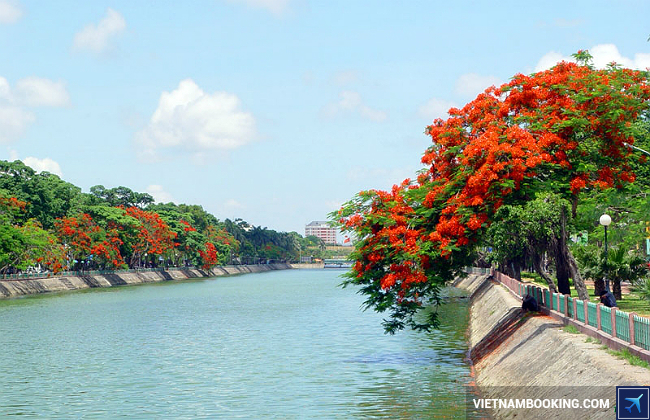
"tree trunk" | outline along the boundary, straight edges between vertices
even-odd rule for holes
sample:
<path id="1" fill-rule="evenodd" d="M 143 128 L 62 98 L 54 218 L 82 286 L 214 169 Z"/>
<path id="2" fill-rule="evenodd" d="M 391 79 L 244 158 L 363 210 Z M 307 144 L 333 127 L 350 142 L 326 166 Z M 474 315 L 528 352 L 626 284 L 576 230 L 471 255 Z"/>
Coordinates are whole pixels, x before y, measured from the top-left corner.
<path id="1" fill-rule="evenodd" d="M 569 265 L 563 247 L 558 243 L 555 250 L 556 275 L 558 288 L 559 293 L 563 294 L 570 295 L 570 285 L 569 281 L 570 273 L 568 265 Z"/>
<path id="2" fill-rule="evenodd" d="M 577 195 L 574 195 L 571 201 L 572 210 L 571 208 L 571 210 L 572 218 L 575 219 L 577 215 L 578 197 Z"/>
<path id="3" fill-rule="evenodd" d="M 498 271 L 499 271 L 508 276 L 514 279 L 521 281 L 521 270 L 522 266 L 519 260 L 515 259 L 516 260 L 506 260 L 505 263 L 499 265 Z"/>
<path id="4" fill-rule="evenodd" d="M 533 268 L 547 283 L 550 291 L 557 294 L 557 288 L 553 280 L 544 269 L 541 262 L 541 257 L 539 254 L 535 254 L 532 258 L 533 262 Z"/>
<path id="5" fill-rule="evenodd" d="M 558 290 L 560 293 L 570 295 L 570 286 L 569 279 L 571 271 L 569 261 L 569 252 L 566 241 L 567 237 L 566 230 L 566 221 L 567 217 L 565 208 L 563 207 L 560 214 L 560 233 L 554 248 L 556 268 L 556 275 L 558 286 Z"/>
<path id="6" fill-rule="evenodd" d="M 595 296 L 600 296 L 601 291 L 607 290 L 605 288 L 605 284 L 604 279 L 600 278 L 594 280 Z"/>
<path id="7" fill-rule="evenodd" d="M 507 261 L 500 269 L 499 271 L 512 278 L 515 278 L 515 274 L 511 261 Z"/>
<path id="8" fill-rule="evenodd" d="M 617 300 L 623 299 L 622 298 L 621 281 L 618 279 L 614 279 L 611 281 L 612 287 L 612 292 Z"/>
<path id="9" fill-rule="evenodd" d="M 576 290 L 580 299 L 586 302 L 589 300 L 588 292 L 585 284 L 579 272 L 577 263 L 571 252 L 567 246 L 566 250 L 567 254 L 567 259 L 569 263 L 569 267 L 574 283 L 574 287 Z"/>

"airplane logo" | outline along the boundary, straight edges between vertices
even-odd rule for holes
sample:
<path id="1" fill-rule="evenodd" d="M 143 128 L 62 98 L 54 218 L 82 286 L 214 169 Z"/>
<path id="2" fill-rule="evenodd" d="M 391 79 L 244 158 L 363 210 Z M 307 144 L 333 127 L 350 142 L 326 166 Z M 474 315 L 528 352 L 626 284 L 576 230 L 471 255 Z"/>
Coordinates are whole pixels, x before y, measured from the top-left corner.
<path id="1" fill-rule="evenodd" d="M 619 407 L 616 411 L 616 420 L 650 420 L 650 386 L 616 386 L 616 407 Z"/>
<path id="2" fill-rule="evenodd" d="M 641 413 L 640 400 L 643 396 L 643 394 L 642 394 L 635 398 L 625 398 L 625 400 L 632 403 L 629 407 L 625 407 L 625 408 L 629 413 L 633 412 L 631 411 L 632 407 L 636 407 L 637 412 Z"/>

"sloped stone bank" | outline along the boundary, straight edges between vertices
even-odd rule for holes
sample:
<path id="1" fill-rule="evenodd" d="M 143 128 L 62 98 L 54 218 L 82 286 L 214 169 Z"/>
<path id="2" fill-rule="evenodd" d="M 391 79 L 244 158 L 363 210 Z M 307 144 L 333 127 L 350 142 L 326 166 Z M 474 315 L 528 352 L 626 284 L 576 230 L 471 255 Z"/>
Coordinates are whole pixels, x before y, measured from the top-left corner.
<path id="1" fill-rule="evenodd" d="M 520 300 L 514 297 L 508 290 L 485 275 L 472 275 L 457 282 L 455 286 L 469 290 L 471 297 L 469 335 L 469 345 L 477 389 L 483 399 L 558 399 L 577 400 L 581 405 L 580 409 L 536 408 L 499 408 L 490 410 L 495 418 L 545 419 L 551 418 L 608 419 L 614 418 L 615 387 L 623 385 L 648 385 L 650 381 L 650 371 L 630 364 L 607 353 L 599 343 L 587 342 L 587 335 L 564 332 L 562 323 L 542 314 L 531 315 L 522 313 Z M 610 401 L 609 408 L 584 408 L 583 399 L 605 399 Z"/>
<path id="2" fill-rule="evenodd" d="M 112 273 L 72 276 L 58 276 L 46 278 L 22 280 L 0 281 L 0 298 L 14 297 L 24 295 L 54 292 L 60 292 L 92 288 L 140 284 L 167 281 L 176 281 L 189 279 L 262 272 L 276 270 L 291 269 L 290 264 L 265 264 L 263 265 L 252 265 L 216 267 L 210 270 L 203 270 L 191 268 L 178 268 L 165 271 L 117 272 Z"/>

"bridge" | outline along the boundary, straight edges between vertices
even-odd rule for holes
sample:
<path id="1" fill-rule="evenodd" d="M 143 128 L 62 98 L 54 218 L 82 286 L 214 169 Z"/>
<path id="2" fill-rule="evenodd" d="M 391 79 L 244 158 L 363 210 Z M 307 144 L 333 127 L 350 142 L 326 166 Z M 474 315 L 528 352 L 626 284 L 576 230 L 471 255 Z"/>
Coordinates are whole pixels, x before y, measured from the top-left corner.
<path id="1" fill-rule="evenodd" d="M 352 267 L 352 263 L 350 260 L 344 259 L 324 259 L 324 268 L 350 268 Z"/>

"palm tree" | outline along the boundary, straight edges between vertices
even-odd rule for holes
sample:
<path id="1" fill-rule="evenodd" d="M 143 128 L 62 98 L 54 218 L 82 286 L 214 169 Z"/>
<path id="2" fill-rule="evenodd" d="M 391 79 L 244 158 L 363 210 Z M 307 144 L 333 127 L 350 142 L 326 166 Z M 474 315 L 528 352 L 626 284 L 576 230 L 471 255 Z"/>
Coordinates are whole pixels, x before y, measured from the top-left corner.
<path id="1" fill-rule="evenodd" d="M 590 278 L 594 280 L 595 290 L 595 294 L 599 295 L 601 291 L 605 289 L 604 278 L 608 278 L 612 283 L 612 292 L 617 299 L 621 299 L 621 282 L 626 281 L 634 282 L 645 275 L 647 270 L 643 259 L 627 250 L 623 247 L 613 248 L 606 257 L 603 251 L 599 257 L 593 250 L 585 249 L 580 249 L 579 254 L 583 272 L 586 278 Z"/>
<path id="2" fill-rule="evenodd" d="M 621 281 L 627 281 L 634 282 L 646 273 L 646 267 L 643 259 L 636 255 L 630 253 L 622 246 L 611 251 L 606 260 L 606 270 L 608 278 L 612 280 L 612 291 L 616 299 L 621 299 Z"/>

